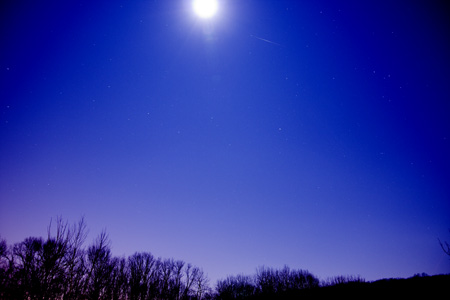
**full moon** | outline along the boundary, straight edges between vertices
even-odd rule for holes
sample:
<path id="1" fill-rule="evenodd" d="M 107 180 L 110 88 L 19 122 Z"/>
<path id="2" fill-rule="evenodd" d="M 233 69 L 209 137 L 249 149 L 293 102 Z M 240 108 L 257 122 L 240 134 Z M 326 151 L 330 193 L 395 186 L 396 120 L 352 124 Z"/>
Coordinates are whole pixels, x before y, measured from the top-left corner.
<path id="1" fill-rule="evenodd" d="M 218 4 L 217 0 L 194 0 L 193 3 L 193 7 L 195 12 L 199 17 L 204 18 L 209 18 L 213 17 L 216 13 L 218 9 Z"/>

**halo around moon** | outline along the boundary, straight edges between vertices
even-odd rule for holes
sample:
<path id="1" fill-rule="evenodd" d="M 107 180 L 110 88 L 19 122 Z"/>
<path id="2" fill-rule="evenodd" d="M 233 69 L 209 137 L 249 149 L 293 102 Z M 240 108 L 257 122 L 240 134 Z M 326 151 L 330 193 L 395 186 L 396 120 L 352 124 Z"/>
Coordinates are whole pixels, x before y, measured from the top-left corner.
<path id="1" fill-rule="evenodd" d="M 218 1 L 216 0 L 194 0 L 193 3 L 193 8 L 195 13 L 201 18 L 207 19 L 212 17 L 217 13 L 218 7 Z"/>

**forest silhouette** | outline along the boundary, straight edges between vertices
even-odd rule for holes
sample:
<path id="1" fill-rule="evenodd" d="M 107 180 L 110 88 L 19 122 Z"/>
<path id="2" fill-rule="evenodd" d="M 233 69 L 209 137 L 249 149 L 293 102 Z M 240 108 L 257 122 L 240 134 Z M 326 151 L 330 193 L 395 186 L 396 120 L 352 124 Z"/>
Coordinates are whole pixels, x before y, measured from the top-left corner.
<path id="1" fill-rule="evenodd" d="M 219 300 L 236 299 L 302 299 L 343 296 L 354 298 L 377 296 L 385 298 L 394 298 L 399 293 L 403 296 L 418 296 L 431 297 L 445 295 L 450 285 L 450 274 L 430 276 L 422 273 L 406 279 L 385 279 L 369 282 L 358 276 L 338 276 L 321 281 L 307 270 L 292 270 L 287 266 L 281 269 L 259 267 L 254 275 L 234 275 L 218 281 L 213 288 L 202 269 L 180 260 L 156 258 L 149 252 L 137 252 L 127 258 L 113 256 L 111 252 L 111 243 L 106 232 L 102 232 L 90 246 L 84 246 L 87 235 L 86 224 L 84 218 L 71 226 L 59 217 L 53 225 L 50 221 L 47 238 L 29 237 L 19 243 L 8 245 L 5 240 L 0 238 L 0 299 L 131 299 L 135 300 L 154 299 L 180 300 L 185 299 L 215 299 Z M 444 252 L 450 255 L 450 250 L 441 243 Z"/>

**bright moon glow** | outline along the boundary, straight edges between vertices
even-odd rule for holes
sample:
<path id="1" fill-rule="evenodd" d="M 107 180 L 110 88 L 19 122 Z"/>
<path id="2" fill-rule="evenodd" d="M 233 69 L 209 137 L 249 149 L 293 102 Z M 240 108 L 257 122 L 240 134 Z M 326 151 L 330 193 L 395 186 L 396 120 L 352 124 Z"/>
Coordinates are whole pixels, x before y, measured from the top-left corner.
<path id="1" fill-rule="evenodd" d="M 194 10 L 197 15 L 202 18 L 210 18 L 215 15 L 218 9 L 218 4 L 217 0 L 194 0 L 193 5 Z"/>

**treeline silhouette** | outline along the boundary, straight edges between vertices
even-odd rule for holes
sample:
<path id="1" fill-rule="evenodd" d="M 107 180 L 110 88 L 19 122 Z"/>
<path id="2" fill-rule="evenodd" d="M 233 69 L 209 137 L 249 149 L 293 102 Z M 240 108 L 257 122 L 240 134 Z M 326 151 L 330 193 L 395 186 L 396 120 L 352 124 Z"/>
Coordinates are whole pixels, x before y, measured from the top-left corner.
<path id="1" fill-rule="evenodd" d="M 148 252 L 134 254 L 126 259 L 111 256 L 110 242 L 105 232 L 99 235 L 92 245 L 85 248 L 84 243 L 87 233 L 84 219 L 70 227 L 59 218 L 56 223 L 56 234 L 51 237 L 50 230 L 46 240 L 34 237 L 27 238 L 23 241 L 12 246 L 8 247 L 5 240 L 0 240 L 0 299 L 204 299 L 211 298 L 211 290 L 208 284 L 208 280 L 203 271 L 198 268 L 179 260 L 156 258 Z"/>
<path id="2" fill-rule="evenodd" d="M 0 238 L 0 299 L 130 299 L 134 300 L 155 299 L 179 300 L 183 299 L 215 299 L 219 300 L 238 299 L 306 299 L 321 296 L 353 296 L 357 297 L 374 296 L 386 297 L 394 289 L 411 296 L 426 295 L 447 291 L 450 284 L 450 275 L 434 276 L 416 276 L 407 280 L 382 280 L 374 282 L 366 282 L 362 277 L 344 276 L 337 276 L 322 282 L 310 272 L 303 270 L 293 270 L 286 266 L 281 269 L 260 267 L 254 275 L 242 275 L 230 276 L 217 282 L 213 290 L 210 286 L 208 278 L 201 269 L 179 260 L 155 258 L 150 252 L 135 253 L 127 258 L 112 256 L 108 236 L 103 231 L 90 246 L 85 248 L 84 244 L 87 234 L 86 225 L 84 219 L 70 226 L 60 218 L 56 220 L 55 232 L 52 236 L 52 222 L 48 229 L 47 239 L 30 237 L 19 243 L 8 246 L 5 240 Z"/>
<path id="3" fill-rule="evenodd" d="M 270 298 L 275 299 L 283 297 L 295 291 L 301 290 L 314 289 L 320 286 L 319 279 L 307 271 L 303 270 L 292 270 L 286 266 L 282 269 L 277 269 L 261 267 L 257 271 L 255 275 L 251 276 L 240 275 L 234 276 L 228 276 L 225 280 L 221 280 L 217 282 L 215 293 L 215 298 L 220 300 L 235 299 L 249 299 Z"/>

